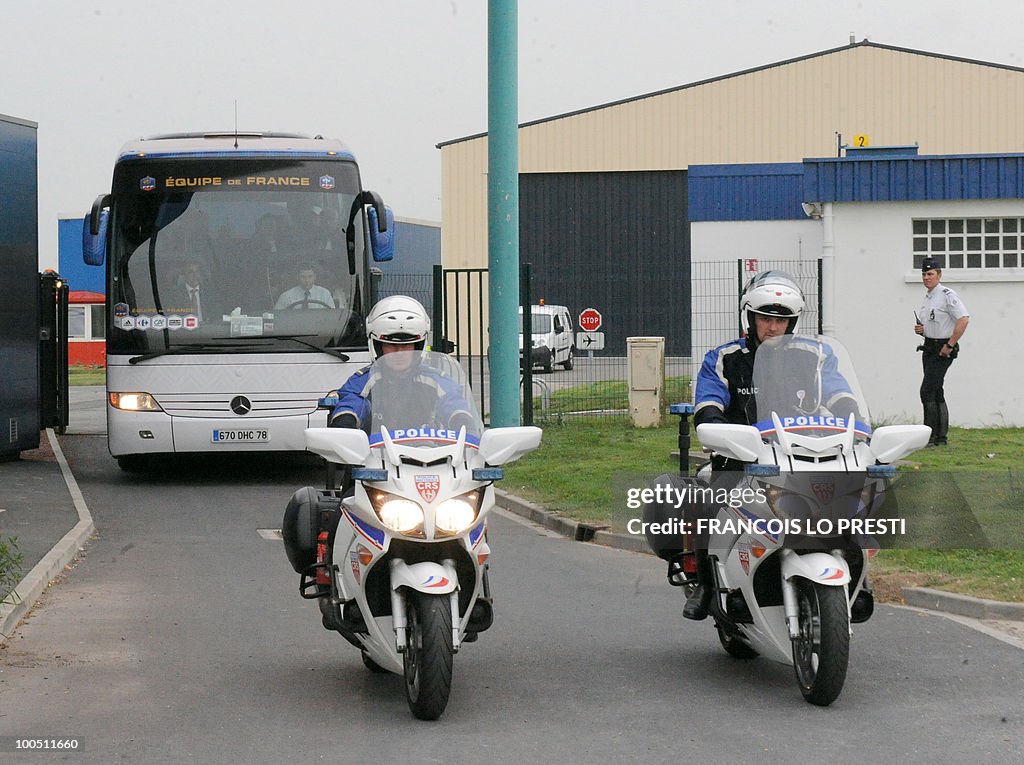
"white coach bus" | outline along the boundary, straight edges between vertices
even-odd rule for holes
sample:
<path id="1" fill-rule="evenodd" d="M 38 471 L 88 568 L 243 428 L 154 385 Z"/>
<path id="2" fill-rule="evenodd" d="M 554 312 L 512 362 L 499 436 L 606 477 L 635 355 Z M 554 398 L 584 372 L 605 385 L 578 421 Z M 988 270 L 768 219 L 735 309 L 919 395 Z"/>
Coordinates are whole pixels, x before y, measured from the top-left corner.
<path id="1" fill-rule="evenodd" d="M 362 189 L 357 163 L 351 152 L 338 141 L 290 133 L 163 134 L 130 142 L 122 148 L 114 168 L 111 192 L 98 197 L 83 226 L 84 259 L 89 265 L 106 266 L 107 334 L 107 426 L 109 450 L 124 470 L 141 469 L 152 455 L 185 452 L 258 451 L 302 451 L 305 428 L 327 423 L 316 399 L 342 384 L 353 371 L 369 362 L 363 321 L 376 296 L 370 261 L 391 259 L 394 219 L 377 194 Z"/>

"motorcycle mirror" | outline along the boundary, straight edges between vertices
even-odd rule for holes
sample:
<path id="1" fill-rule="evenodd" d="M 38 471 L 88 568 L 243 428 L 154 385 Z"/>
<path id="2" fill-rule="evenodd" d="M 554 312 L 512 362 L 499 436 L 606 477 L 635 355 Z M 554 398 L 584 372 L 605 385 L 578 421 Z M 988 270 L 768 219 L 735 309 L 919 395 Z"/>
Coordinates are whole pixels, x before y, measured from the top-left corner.
<path id="1" fill-rule="evenodd" d="M 519 427 L 497 428 L 486 431 L 480 440 L 478 452 L 487 465 L 499 465 L 514 461 L 541 445 L 542 429 L 532 426 L 521 426 Z"/>
<path id="2" fill-rule="evenodd" d="M 877 461 L 883 463 L 891 463 L 925 446 L 931 436 L 931 428 L 924 425 L 892 425 L 879 427 L 873 432 L 870 444 L 871 451 Z"/>
<path id="3" fill-rule="evenodd" d="M 697 426 L 697 435 L 702 445 L 723 456 L 743 462 L 753 462 L 757 460 L 761 453 L 763 441 L 760 431 L 754 426 L 724 423 L 704 423 Z"/>
<path id="4" fill-rule="evenodd" d="M 370 454 L 368 435 L 360 429 L 336 428 L 308 428 L 305 432 L 306 449 L 323 457 L 331 462 L 349 465 L 361 465 L 365 463 Z"/>

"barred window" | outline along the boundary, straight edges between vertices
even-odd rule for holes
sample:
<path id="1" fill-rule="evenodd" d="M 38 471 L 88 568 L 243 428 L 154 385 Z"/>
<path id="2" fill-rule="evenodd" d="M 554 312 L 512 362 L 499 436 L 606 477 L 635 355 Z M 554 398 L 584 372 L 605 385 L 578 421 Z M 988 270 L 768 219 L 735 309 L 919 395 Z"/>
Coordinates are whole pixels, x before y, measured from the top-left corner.
<path id="1" fill-rule="evenodd" d="M 1024 267 L 1024 217 L 1003 218 L 913 219 L 912 224 L 912 235 L 913 269 L 918 270 L 924 257 L 936 258 L 943 269 L 984 269 Z"/>

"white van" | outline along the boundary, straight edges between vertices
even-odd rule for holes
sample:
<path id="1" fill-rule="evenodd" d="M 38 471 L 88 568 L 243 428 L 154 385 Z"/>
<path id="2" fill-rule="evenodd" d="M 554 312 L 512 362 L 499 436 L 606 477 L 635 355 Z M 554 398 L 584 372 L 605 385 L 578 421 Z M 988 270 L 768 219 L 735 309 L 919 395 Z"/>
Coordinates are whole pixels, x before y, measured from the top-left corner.
<path id="1" fill-rule="evenodd" d="M 573 325 L 568 309 L 563 305 L 531 305 L 531 330 L 532 334 L 531 353 L 532 366 L 541 366 L 545 372 L 551 372 L 557 363 L 567 370 L 572 370 L 575 351 Z M 520 306 L 519 313 L 519 342 L 521 366 L 523 351 L 523 312 Z"/>

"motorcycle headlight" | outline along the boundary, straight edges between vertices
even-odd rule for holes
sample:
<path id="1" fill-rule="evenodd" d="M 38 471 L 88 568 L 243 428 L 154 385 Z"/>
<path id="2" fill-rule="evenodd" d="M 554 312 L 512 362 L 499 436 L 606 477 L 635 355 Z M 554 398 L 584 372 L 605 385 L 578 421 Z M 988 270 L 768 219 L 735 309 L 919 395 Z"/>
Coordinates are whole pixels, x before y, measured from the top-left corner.
<path id="1" fill-rule="evenodd" d="M 421 534 L 424 517 L 423 511 L 419 504 L 407 499 L 386 492 L 374 490 L 368 490 L 367 492 L 374 510 L 379 519 L 388 529 L 405 534 L 413 534 L 418 530 Z"/>
<path id="2" fill-rule="evenodd" d="M 810 519 L 813 515 L 813 509 L 805 498 L 798 494 L 786 490 L 778 486 L 761 482 L 768 505 L 775 516 L 780 519 Z"/>
<path id="3" fill-rule="evenodd" d="M 109 392 L 108 399 L 111 406 L 118 409 L 128 411 L 162 411 L 161 408 L 151 394 L 144 392 Z"/>
<path id="4" fill-rule="evenodd" d="M 476 519 L 480 500 L 480 493 L 475 490 L 446 500 L 439 505 L 435 511 L 435 527 L 439 533 L 456 534 L 469 528 Z"/>

